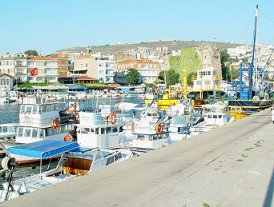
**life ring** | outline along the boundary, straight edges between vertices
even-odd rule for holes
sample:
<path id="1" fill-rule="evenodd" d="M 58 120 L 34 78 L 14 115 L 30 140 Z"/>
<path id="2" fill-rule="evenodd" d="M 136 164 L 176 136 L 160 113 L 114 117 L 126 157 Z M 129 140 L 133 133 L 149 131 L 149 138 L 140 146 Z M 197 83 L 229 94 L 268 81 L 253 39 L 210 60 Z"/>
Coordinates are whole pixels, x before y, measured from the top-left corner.
<path id="1" fill-rule="evenodd" d="M 164 128 L 163 124 L 160 124 L 160 123 L 156 125 L 155 128 L 156 133 L 159 134 L 163 132 L 163 128 Z"/>
<path id="2" fill-rule="evenodd" d="M 117 123 L 116 122 L 116 120 L 117 116 L 115 112 L 113 112 L 108 116 L 107 120 L 109 120 L 107 121 L 113 124 Z"/>
<path id="3" fill-rule="evenodd" d="M 64 136 L 64 141 L 69 142 L 67 141 L 72 141 L 72 136 L 69 134 L 68 134 Z"/>
<path id="4" fill-rule="evenodd" d="M 56 129 L 60 128 L 60 122 L 58 118 L 57 118 L 53 120 L 52 123 L 52 128 Z"/>

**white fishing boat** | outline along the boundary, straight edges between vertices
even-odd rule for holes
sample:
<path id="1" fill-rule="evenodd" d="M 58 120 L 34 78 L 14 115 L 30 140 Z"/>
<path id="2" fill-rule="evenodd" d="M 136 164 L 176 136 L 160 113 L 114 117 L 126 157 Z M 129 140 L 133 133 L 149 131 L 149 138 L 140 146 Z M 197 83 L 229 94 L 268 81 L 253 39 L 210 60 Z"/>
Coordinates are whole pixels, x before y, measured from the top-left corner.
<path id="1" fill-rule="evenodd" d="M 8 175 L 7 182 L 3 184 L 3 188 L 0 192 L 0 201 L 2 202 L 16 198 L 22 195 L 46 188 L 77 176 L 85 175 L 112 164 L 126 160 L 133 156 L 132 152 L 128 150 L 112 150 L 86 149 L 81 149 L 77 143 L 52 140 L 46 140 L 23 146 L 13 148 L 11 155 L 28 157 L 38 159 L 40 159 L 40 167 L 39 172 L 35 175 L 16 180 L 13 180 L 13 175 L 15 164 L 10 161 L 11 159 L 7 158 L 3 161 L 6 166 L 3 166 Z M 54 163 L 48 163 L 43 166 L 43 160 L 46 159 L 54 158 L 56 157 L 60 157 L 59 161 Z M 42 170 L 46 168 L 46 171 Z"/>
<path id="2" fill-rule="evenodd" d="M 121 118 L 117 116 L 117 115 L 114 111 L 107 116 L 103 116 L 100 111 L 96 111 L 90 110 L 91 111 L 79 112 L 79 117 L 80 123 L 78 126 L 77 141 L 81 146 L 91 148 L 106 148 L 122 146 L 127 144 L 128 140 L 125 134 L 123 127 L 124 127 L 124 123 Z"/>
<path id="3" fill-rule="evenodd" d="M 168 141 L 168 117 L 165 116 L 161 117 L 156 109 L 153 109 L 149 108 L 143 113 L 139 119 L 135 119 L 131 124 L 131 127 L 127 129 L 127 136 L 132 140 L 129 144 L 130 147 L 136 148 L 157 149 L 167 145 Z"/>
<path id="4" fill-rule="evenodd" d="M 67 107 L 65 103 L 55 102 L 50 103 L 34 103 L 24 104 L 20 105 L 19 116 L 19 122 L 16 133 L 15 142 L 18 143 L 31 143 L 36 141 L 40 141 L 46 139 L 59 139 L 63 140 L 65 135 L 72 129 L 72 125 L 66 123 L 60 116 L 60 111 L 65 111 Z"/>

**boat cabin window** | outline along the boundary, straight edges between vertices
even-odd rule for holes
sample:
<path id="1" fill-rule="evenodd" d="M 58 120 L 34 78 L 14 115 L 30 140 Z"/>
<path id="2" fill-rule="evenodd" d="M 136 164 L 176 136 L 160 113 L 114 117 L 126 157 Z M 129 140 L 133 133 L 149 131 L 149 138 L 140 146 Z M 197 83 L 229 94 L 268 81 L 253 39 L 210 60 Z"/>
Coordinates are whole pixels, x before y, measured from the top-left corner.
<path id="1" fill-rule="evenodd" d="M 112 133 L 111 132 L 111 127 L 107 127 L 106 130 L 106 134 Z"/>
<path id="2" fill-rule="evenodd" d="M 33 113 L 38 113 L 38 106 L 33 106 Z"/>
<path id="3" fill-rule="evenodd" d="M 208 118 L 212 118 L 212 115 L 208 115 Z"/>
<path id="4" fill-rule="evenodd" d="M 116 128 L 112 128 L 112 132 L 115 133 L 119 130 L 115 127 Z"/>
<path id="5" fill-rule="evenodd" d="M 99 132 L 99 128 L 96 128 L 95 131 L 95 132 L 98 136 Z"/>
<path id="6" fill-rule="evenodd" d="M 37 137 L 38 133 L 37 129 L 32 129 L 32 137 L 35 138 Z"/>
<path id="7" fill-rule="evenodd" d="M 119 132 L 123 132 L 123 128 L 122 125 L 119 129 Z"/>
<path id="8" fill-rule="evenodd" d="M 25 107 L 25 105 L 22 105 L 20 109 L 20 112 L 23 113 L 24 113 Z"/>
<path id="9" fill-rule="evenodd" d="M 120 151 L 117 155 L 116 153 L 114 157 L 115 161 L 116 161 L 122 158 L 122 155 Z"/>
<path id="10" fill-rule="evenodd" d="M 23 128 L 19 128 L 18 131 L 18 136 L 23 136 Z"/>
<path id="11" fill-rule="evenodd" d="M 32 111 L 32 106 L 26 106 L 25 112 L 27 113 L 31 113 Z"/>
<path id="12" fill-rule="evenodd" d="M 46 136 L 52 136 L 57 134 L 57 130 L 52 128 L 47 128 L 46 131 Z"/>
<path id="13" fill-rule="evenodd" d="M 221 119 L 222 117 L 222 115 L 219 115 L 218 118 Z"/>
<path id="14" fill-rule="evenodd" d="M 106 132 L 105 128 L 101 128 L 101 134 L 105 134 L 105 130 Z"/>
<path id="15" fill-rule="evenodd" d="M 107 160 L 107 161 L 106 165 L 108 165 L 114 162 L 114 156 L 110 156 Z"/>
<path id="16" fill-rule="evenodd" d="M 93 133 L 95 132 L 94 128 L 90 128 L 90 132 Z"/>
<path id="17" fill-rule="evenodd" d="M 0 131 L 4 132 L 2 133 L 7 133 L 8 130 L 6 126 L 2 127 L 2 131 L 0 128 Z"/>
<path id="18" fill-rule="evenodd" d="M 88 134 L 90 132 L 89 128 L 82 128 L 81 131 L 81 133 L 86 134 Z"/>
<path id="19" fill-rule="evenodd" d="M 39 132 L 39 137 L 44 138 L 44 134 L 45 130 L 40 129 Z"/>
<path id="20" fill-rule="evenodd" d="M 217 119 L 217 115 L 213 115 L 213 118 L 216 119 Z"/>
<path id="21" fill-rule="evenodd" d="M 25 129 L 24 133 L 24 137 L 30 137 L 31 135 L 31 129 Z"/>

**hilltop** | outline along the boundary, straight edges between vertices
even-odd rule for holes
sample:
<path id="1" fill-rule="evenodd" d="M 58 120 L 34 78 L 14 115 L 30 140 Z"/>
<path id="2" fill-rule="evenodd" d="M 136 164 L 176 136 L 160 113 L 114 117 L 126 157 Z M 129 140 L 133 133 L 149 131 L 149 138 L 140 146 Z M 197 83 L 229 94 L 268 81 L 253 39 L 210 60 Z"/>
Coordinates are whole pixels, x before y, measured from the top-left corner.
<path id="1" fill-rule="evenodd" d="M 176 50 L 189 47 L 196 47 L 200 46 L 204 44 L 208 44 L 218 48 L 221 49 L 229 48 L 237 46 L 241 44 L 237 44 L 222 42 L 198 41 L 187 41 L 175 40 L 173 41 L 162 41 L 144 42 L 136 43 L 114 44 L 110 44 L 94 46 L 82 47 L 76 47 L 63 49 L 58 51 L 59 52 L 79 52 L 88 48 L 94 51 L 95 52 L 101 52 L 105 54 L 111 54 L 118 55 L 127 50 L 133 49 L 139 47 L 147 47 L 152 48 L 163 47 L 167 47 L 171 50 Z"/>

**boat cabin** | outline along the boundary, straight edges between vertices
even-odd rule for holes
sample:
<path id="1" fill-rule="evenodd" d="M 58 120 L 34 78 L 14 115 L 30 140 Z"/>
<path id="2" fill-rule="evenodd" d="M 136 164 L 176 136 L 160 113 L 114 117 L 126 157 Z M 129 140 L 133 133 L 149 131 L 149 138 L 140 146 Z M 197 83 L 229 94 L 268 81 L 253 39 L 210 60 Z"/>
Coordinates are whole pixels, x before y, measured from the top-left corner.
<path id="1" fill-rule="evenodd" d="M 123 128 L 124 124 L 120 119 L 115 116 L 111 121 L 108 121 L 106 117 L 105 119 L 100 112 L 80 112 L 79 115 L 80 119 L 80 123 L 78 126 L 79 130 L 77 134 L 77 140 L 80 145 L 84 147 L 95 148 L 105 148 L 117 146 L 122 143 L 126 139 Z"/>
<path id="2" fill-rule="evenodd" d="M 43 140 L 46 139 L 56 139 L 63 140 L 65 135 L 69 133 L 69 132 L 72 128 L 72 126 L 68 125 L 60 125 L 60 128 L 56 129 L 55 129 L 51 127 L 43 128 L 27 126 L 18 126 L 17 130 L 16 131 L 16 140 L 15 138 L 16 143 L 30 143 Z"/>
<path id="3" fill-rule="evenodd" d="M 19 116 L 19 120 L 20 124 L 31 126 L 40 127 L 46 127 L 50 126 L 53 120 L 57 118 L 59 118 L 59 112 L 65 110 L 66 106 L 65 103 L 50 103 L 48 104 L 22 104 L 20 107 Z"/>

